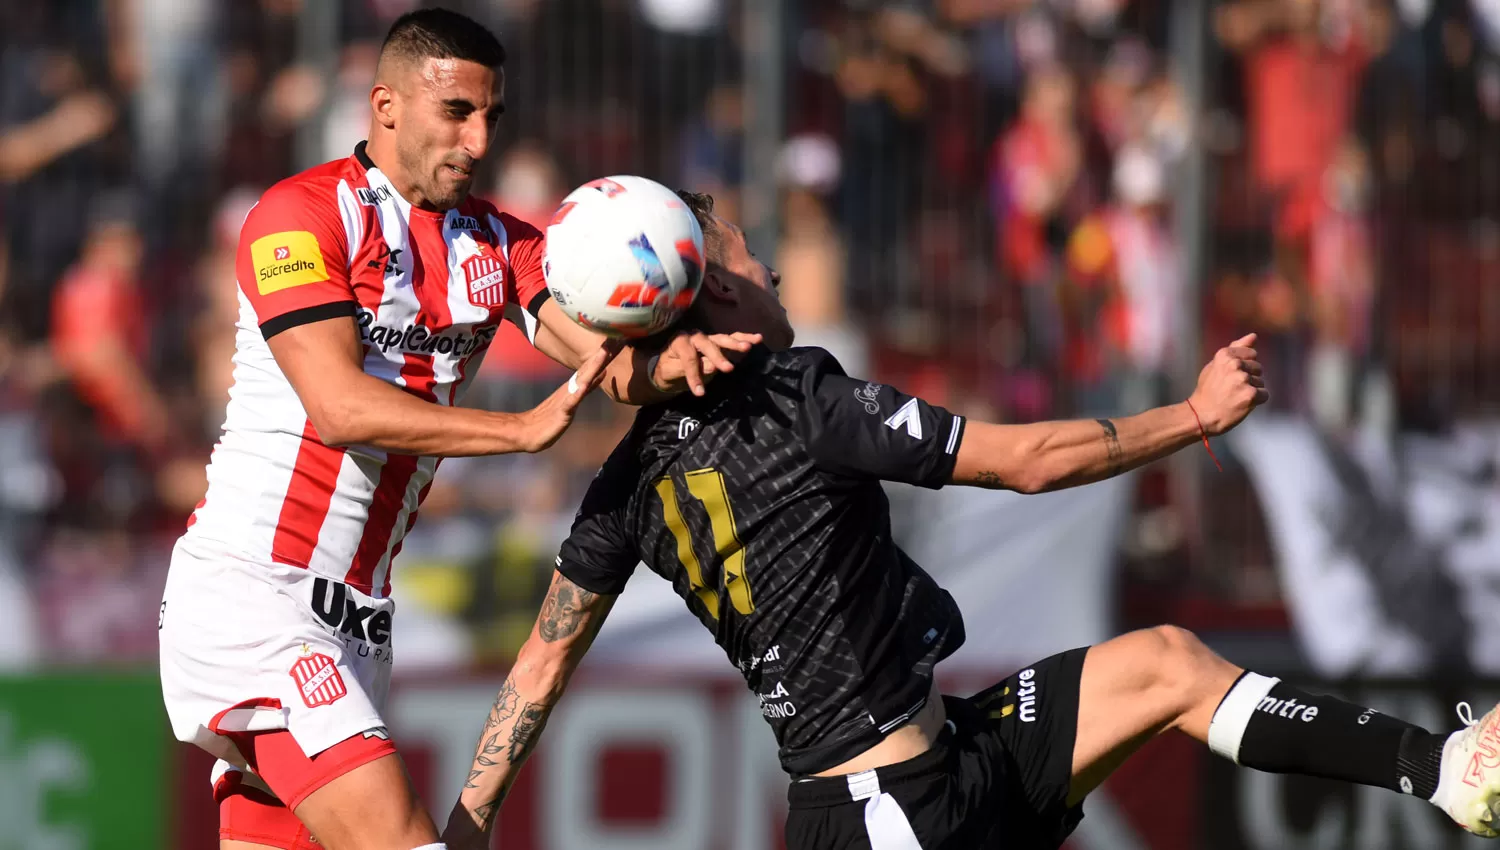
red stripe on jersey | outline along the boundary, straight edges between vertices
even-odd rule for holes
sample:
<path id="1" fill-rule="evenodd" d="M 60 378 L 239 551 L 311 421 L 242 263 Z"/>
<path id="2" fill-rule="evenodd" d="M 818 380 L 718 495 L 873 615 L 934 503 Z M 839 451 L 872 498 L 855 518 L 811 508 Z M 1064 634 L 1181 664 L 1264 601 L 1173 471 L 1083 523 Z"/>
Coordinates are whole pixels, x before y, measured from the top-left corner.
<path id="1" fill-rule="evenodd" d="M 419 306 L 415 322 L 437 333 L 445 332 L 452 325 L 452 314 L 447 302 L 449 287 L 448 247 L 442 231 L 443 221 L 415 213 L 411 216 L 408 237 L 413 250 L 412 284 Z M 407 390 L 429 402 L 438 401 L 434 389 L 437 383 L 432 355 L 407 353 L 400 373 Z"/>
<path id="2" fill-rule="evenodd" d="M 432 486 L 432 479 L 422 487 L 418 494 L 417 501 L 417 506 L 409 515 L 400 539 L 396 543 L 392 550 L 390 558 L 392 564 L 401 550 L 406 536 L 415 525 L 421 505 L 427 496 Z M 389 597 L 391 590 L 391 576 L 394 571 L 388 568 L 382 590 L 382 597 Z M 436 472 L 436 468 L 434 468 L 434 479 Z"/>
<path id="3" fill-rule="evenodd" d="M 435 388 L 437 382 L 432 355 L 404 353 L 405 362 L 400 371 L 406 391 L 426 401 L 435 403 L 437 399 Z"/>
<path id="4" fill-rule="evenodd" d="M 382 468 L 380 478 L 370 506 L 361 539 L 350 569 L 345 579 L 346 583 L 364 593 L 371 594 L 374 575 L 390 544 L 393 529 L 404 503 L 404 498 L 411 480 L 417 469 L 418 458 L 414 456 L 391 454 Z"/>
<path id="5" fill-rule="evenodd" d="M 418 320 L 437 331 L 445 330 L 452 324 L 452 318 L 448 303 L 450 275 L 447 243 L 443 236 L 443 221 L 414 213 L 411 218 L 408 237 L 413 251 L 412 285 L 420 306 Z"/>
<path id="6" fill-rule="evenodd" d="M 322 443 L 309 419 L 305 424 L 301 444 L 279 516 L 272 544 L 271 557 L 274 562 L 307 568 L 317 545 L 319 533 L 328 512 L 345 452 L 345 448 L 332 448 Z"/>
<path id="7" fill-rule="evenodd" d="M 197 520 L 197 511 L 206 505 L 206 496 L 198 502 L 186 523 L 186 527 L 189 528 L 193 527 Z"/>

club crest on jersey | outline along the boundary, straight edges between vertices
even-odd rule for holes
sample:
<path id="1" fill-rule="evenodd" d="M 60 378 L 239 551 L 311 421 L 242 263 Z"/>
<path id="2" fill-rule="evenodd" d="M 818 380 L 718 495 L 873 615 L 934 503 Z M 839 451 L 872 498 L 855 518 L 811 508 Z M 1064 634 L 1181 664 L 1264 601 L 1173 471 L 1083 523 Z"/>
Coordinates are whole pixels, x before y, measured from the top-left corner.
<path id="1" fill-rule="evenodd" d="M 494 308 L 504 305 L 505 264 L 491 254 L 481 253 L 469 258 L 461 264 L 467 283 L 468 296 L 471 303 L 477 307 Z"/>
<path id="2" fill-rule="evenodd" d="M 294 664 L 289 673 L 296 683 L 305 704 L 310 708 L 332 704 L 347 694 L 347 689 L 334 660 L 326 654 L 311 652 L 305 648 L 303 654 Z"/>

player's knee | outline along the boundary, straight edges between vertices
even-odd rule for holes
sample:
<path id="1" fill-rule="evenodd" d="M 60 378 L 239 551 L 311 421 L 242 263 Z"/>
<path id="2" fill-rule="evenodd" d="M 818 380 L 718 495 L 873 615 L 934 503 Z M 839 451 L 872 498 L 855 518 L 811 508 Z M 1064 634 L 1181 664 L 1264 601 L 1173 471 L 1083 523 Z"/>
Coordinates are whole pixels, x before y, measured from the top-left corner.
<path id="1" fill-rule="evenodd" d="M 1148 630 L 1161 645 L 1161 650 L 1176 663 L 1192 663 L 1206 651 L 1206 647 L 1192 631 L 1182 627 L 1168 624 L 1154 627 Z"/>
<path id="2" fill-rule="evenodd" d="M 1211 657 L 1211 653 L 1198 637 L 1189 630 L 1173 625 L 1162 625 L 1144 631 L 1150 643 L 1149 651 L 1154 671 L 1153 685 L 1184 704 L 1191 700 L 1201 678 L 1201 672 L 1205 659 Z"/>

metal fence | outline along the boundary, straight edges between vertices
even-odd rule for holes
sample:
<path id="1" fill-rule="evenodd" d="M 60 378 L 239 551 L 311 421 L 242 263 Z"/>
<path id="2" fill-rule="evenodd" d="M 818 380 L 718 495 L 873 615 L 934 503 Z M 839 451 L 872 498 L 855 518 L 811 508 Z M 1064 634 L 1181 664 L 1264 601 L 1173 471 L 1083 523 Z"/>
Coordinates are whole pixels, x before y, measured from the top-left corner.
<path id="1" fill-rule="evenodd" d="M 784 297 L 803 342 L 833 349 L 851 373 L 872 375 L 976 416 L 1008 421 L 1131 410 L 1184 394 L 1211 348 L 1256 329 L 1279 410 L 1302 413 L 1336 432 L 1360 424 L 1427 432 L 1494 411 L 1500 386 L 1489 367 L 1500 354 L 1500 197 L 1498 25 L 1485 4 L 1365 2 L 936 0 L 479 0 L 455 4 L 495 27 L 508 47 L 508 109 L 484 192 L 520 217 L 543 221 L 568 188 L 599 175 L 631 171 L 711 193 L 785 275 Z M 75 594 L 78 574 L 111 587 L 159 573 L 159 553 L 144 542 L 172 535 L 193 496 L 222 409 L 226 274 L 236 223 L 258 190 L 303 166 L 345 154 L 364 132 L 364 103 L 379 37 L 403 0 L 346 0 L 336 3 L 78 3 L 0 3 L 0 222 L 4 226 L 0 445 L 30 477 L 0 490 L 5 547 L 49 611 L 53 583 Z M 1274 607 L 1279 594 L 1259 505 L 1231 452 L 1223 475 L 1199 454 L 1142 477 L 1135 520 L 1123 546 L 1127 593 Z M 424 524 L 471 531 L 459 553 L 433 532 L 431 594 L 501 648 L 520 625 L 453 601 L 480 588 L 512 588 L 522 614 L 539 588 L 521 578 L 549 560 L 511 527 L 564 520 L 598 453 L 566 448 L 544 461 L 477 463 L 451 475 L 471 494 L 424 511 Z M 128 299 L 96 331 L 126 339 L 144 382 L 137 413 L 156 428 L 150 441 L 112 429 L 67 380 L 54 313 L 70 275 L 98 260 L 123 263 Z M 543 362 L 522 358 L 485 375 L 480 399 L 522 405 L 556 378 Z M 622 422 L 601 404 L 587 440 L 606 441 Z M 406 555 L 420 573 L 422 545 Z"/>

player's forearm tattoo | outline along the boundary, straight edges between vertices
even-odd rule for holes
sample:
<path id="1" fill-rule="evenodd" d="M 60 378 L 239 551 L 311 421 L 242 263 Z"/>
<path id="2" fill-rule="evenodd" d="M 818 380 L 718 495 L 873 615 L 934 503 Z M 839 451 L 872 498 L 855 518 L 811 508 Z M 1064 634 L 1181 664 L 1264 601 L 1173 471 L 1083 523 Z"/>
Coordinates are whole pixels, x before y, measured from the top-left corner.
<path id="1" fill-rule="evenodd" d="M 504 745 L 497 743 L 502 731 L 499 727 L 502 727 L 515 716 L 519 696 L 508 677 L 499 692 L 488 716 L 484 728 L 481 733 L 481 745 L 475 759 L 475 766 L 465 784 L 465 788 L 478 788 L 477 779 L 485 772 L 484 768 L 492 767 L 497 764 L 493 757 L 499 754 L 504 749 Z"/>
<path id="2" fill-rule="evenodd" d="M 538 631 L 544 642 L 550 643 L 573 635 L 587 616 L 589 607 L 599 596 L 573 584 L 559 574 L 543 603 L 538 620 Z"/>
<path id="3" fill-rule="evenodd" d="M 490 802 L 477 807 L 473 811 L 476 818 L 488 828 L 492 823 L 494 817 L 508 792 L 508 788 L 504 788 L 494 800 Z"/>
<path id="4" fill-rule="evenodd" d="M 1115 425 L 1110 419 L 1096 419 L 1103 429 L 1109 462 L 1109 474 L 1114 475 L 1120 471 L 1123 457 L 1123 451 L 1119 443 L 1117 430 Z"/>
<path id="5" fill-rule="evenodd" d="M 502 765 L 517 769 L 535 747 L 550 714 L 551 706 L 522 700 L 508 678 L 496 698 L 481 735 L 481 743 L 465 786 L 466 790 L 480 788 L 478 780 L 492 768 Z M 517 774 L 513 769 L 503 783 L 494 798 L 473 808 L 474 816 L 486 825 L 490 823 L 504 800 Z"/>
<path id="6" fill-rule="evenodd" d="M 1002 483 L 1001 476 L 996 472 L 989 470 L 981 470 L 976 474 L 975 479 L 979 483 L 989 487 L 1000 487 Z"/>
<path id="7" fill-rule="evenodd" d="M 522 709 L 510 734 L 510 749 L 508 757 L 512 764 L 519 764 L 527 758 L 535 747 L 550 716 L 551 706 L 531 703 L 527 703 Z"/>

